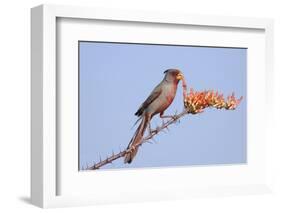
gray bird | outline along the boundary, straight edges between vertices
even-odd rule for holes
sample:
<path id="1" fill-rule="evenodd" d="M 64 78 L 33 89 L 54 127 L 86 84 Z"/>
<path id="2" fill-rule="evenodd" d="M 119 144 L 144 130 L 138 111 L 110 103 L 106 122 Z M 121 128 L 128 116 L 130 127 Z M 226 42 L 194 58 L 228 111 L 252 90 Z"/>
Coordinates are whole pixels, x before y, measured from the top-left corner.
<path id="1" fill-rule="evenodd" d="M 136 156 L 138 148 L 134 146 L 139 144 L 142 140 L 144 134 L 147 127 L 151 130 L 150 126 L 150 122 L 153 116 L 159 113 L 161 118 L 169 118 L 173 116 L 164 116 L 164 111 L 170 106 L 173 101 L 176 94 L 178 82 L 183 79 L 183 75 L 180 70 L 176 69 L 169 69 L 164 72 L 165 75 L 164 78 L 154 89 L 149 96 L 143 103 L 139 108 L 135 114 L 136 116 L 140 117 L 141 122 L 134 134 L 127 148 L 132 148 L 132 151 L 126 154 L 124 161 L 126 163 L 131 163 L 134 157 Z"/>

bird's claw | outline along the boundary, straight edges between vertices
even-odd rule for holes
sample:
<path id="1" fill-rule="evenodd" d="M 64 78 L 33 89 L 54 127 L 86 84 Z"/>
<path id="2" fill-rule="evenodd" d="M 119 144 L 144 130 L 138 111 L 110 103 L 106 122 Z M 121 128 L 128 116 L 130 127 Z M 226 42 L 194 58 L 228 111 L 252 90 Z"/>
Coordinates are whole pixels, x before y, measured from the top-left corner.
<path id="1" fill-rule="evenodd" d="M 156 133 L 160 132 L 161 127 L 160 129 L 160 127 L 156 127 L 155 132 L 156 130 Z"/>
<path id="2" fill-rule="evenodd" d="M 160 132 L 161 128 L 159 127 L 157 127 L 153 130 L 151 130 L 150 134 L 155 134 L 153 133 L 158 134 L 156 133 Z"/>
<path id="3" fill-rule="evenodd" d="M 177 120 L 178 118 L 178 116 L 176 115 L 174 115 L 170 117 L 174 120 Z"/>

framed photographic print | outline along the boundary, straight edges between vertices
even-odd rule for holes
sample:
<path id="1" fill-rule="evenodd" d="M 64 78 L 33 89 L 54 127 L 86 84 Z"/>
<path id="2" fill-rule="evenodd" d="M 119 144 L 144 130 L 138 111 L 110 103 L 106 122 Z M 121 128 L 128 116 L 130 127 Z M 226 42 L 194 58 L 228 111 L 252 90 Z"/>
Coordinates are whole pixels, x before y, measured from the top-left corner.
<path id="1" fill-rule="evenodd" d="M 273 31 L 272 20 L 266 19 L 206 16 L 198 16 L 182 14 L 165 14 L 136 11 L 108 10 L 78 7 L 44 5 L 31 9 L 32 73 L 32 129 L 31 196 L 33 204 L 44 207 L 68 206 L 120 202 L 135 202 L 145 200 L 160 200 L 202 196 L 216 196 L 232 194 L 249 194 L 270 192 L 265 149 L 268 145 L 271 122 L 271 116 L 266 109 L 272 102 L 271 91 L 273 74 Z"/>

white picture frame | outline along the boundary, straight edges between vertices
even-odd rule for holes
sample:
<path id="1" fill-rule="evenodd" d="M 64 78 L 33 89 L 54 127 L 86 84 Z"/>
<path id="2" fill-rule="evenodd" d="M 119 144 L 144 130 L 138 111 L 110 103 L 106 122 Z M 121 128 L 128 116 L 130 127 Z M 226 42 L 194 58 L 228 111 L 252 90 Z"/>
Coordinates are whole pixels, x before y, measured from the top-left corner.
<path id="1" fill-rule="evenodd" d="M 132 201 L 176 199 L 186 197 L 213 196 L 235 194 L 248 194 L 270 192 L 270 166 L 266 160 L 264 148 L 270 143 L 269 133 L 272 123 L 272 113 L 264 113 L 261 117 L 260 124 L 256 124 L 255 116 L 268 105 L 272 104 L 272 96 L 270 92 L 273 87 L 273 21 L 269 19 L 246 18 L 236 17 L 223 17 L 180 14 L 166 14 L 138 11 L 128 11 L 67 6 L 42 5 L 31 9 L 31 54 L 32 58 L 31 69 L 32 94 L 31 137 L 31 199 L 32 203 L 43 208 L 64 206 L 87 205 L 99 203 L 125 202 Z M 60 82 L 57 77 L 58 61 L 58 25 L 60 19 L 77 20 L 96 20 L 117 22 L 121 25 L 126 22 L 151 24 L 165 26 L 166 30 L 172 26 L 191 26 L 231 32 L 235 30 L 261 32 L 256 40 L 250 37 L 253 43 L 249 44 L 253 50 L 249 56 L 250 64 L 248 79 L 252 86 L 248 88 L 250 98 L 259 93 L 261 102 L 248 118 L 251 126 L 249 131 L 258 132 L 251 140 L 256 141 L 256 147 L 251 145 L 248 152 L 252 152 L 251 156 L 255 156 L 255 165 L 234 167 L 204 167 L 188 169 L 179 168 L 132 170 L 113 173 L 109 171 L 93 176 L 93 173 L 84 173 L 82 178 L 73 173 L 73 169 L 64 169 L 66 164 L 58 164 L 67 160 L 76 161 L 77 157 L 67 153 L 63 154 L 68 158 L 61 159 L 61 152 L 66 152 L 63 145 L 59 151 L 57 146 L 58 134 L 57 129 L 59 96 L 57 95 Z M 153 178 L 166 177 L 147 188 L 145 184 L 141 184 L 132 191 L 129 184 L 125 184 L 131 176 L 145 180 L 150 177 L 153 184 Z M 107 190 L 102 191 L 102 187 L 106 188 L 106 184 L 109 177 L 124 181 L 120 183 L 121 187 L 108 184 L 113 192 L 109 195 Z M 87 183 L 94 178 L 100 182 L 96 194 L 86 193 L 93 190 Z M 83 37 L 83 31 L 80 27 L 79 33 L 71 33 L 69 37 L 76 39 Z M 212 181 L 203 183 L 198 177 L 208 175 Z M 223 180 L 226 173 L 236 175 L 227 181 Z M 255 66 L 253 62 L 255 51 L 260 60 Z M 183 178 L 177 180 L 178 184 L 166 183 L 179 176 Z M 258 77 L 253 78 L 254 68 Z M 61 190 L 63 184 L 69 190 Z M 239 35 L 234 33 L 230 39 L 234 38 Z M 267 130 L 262 134 L 261 128 Z M 259 101 L 253 98 L 252 103 Z M 82 182 L 86 184 L 79 185 L 78 182 Z M 190 177 L 187 182 L 184 178 Z M 216 45 L 215 41 L 212 45 Z"/>

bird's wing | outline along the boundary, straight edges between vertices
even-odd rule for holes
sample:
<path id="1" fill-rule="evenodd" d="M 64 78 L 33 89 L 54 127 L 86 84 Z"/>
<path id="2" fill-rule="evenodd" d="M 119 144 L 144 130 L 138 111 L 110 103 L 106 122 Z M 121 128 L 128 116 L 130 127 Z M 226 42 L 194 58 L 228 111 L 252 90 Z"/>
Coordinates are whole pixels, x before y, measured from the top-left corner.
<path id="1" fill-rule="evenodd" d="M 149 96 L 143 103 L 139 108 L 137 112 L 134 114 L 137 116 L 141 116 L 144 110 L 157 98 L 158 98 L 162 91 L 160 83 L 152 92 Z"/>

